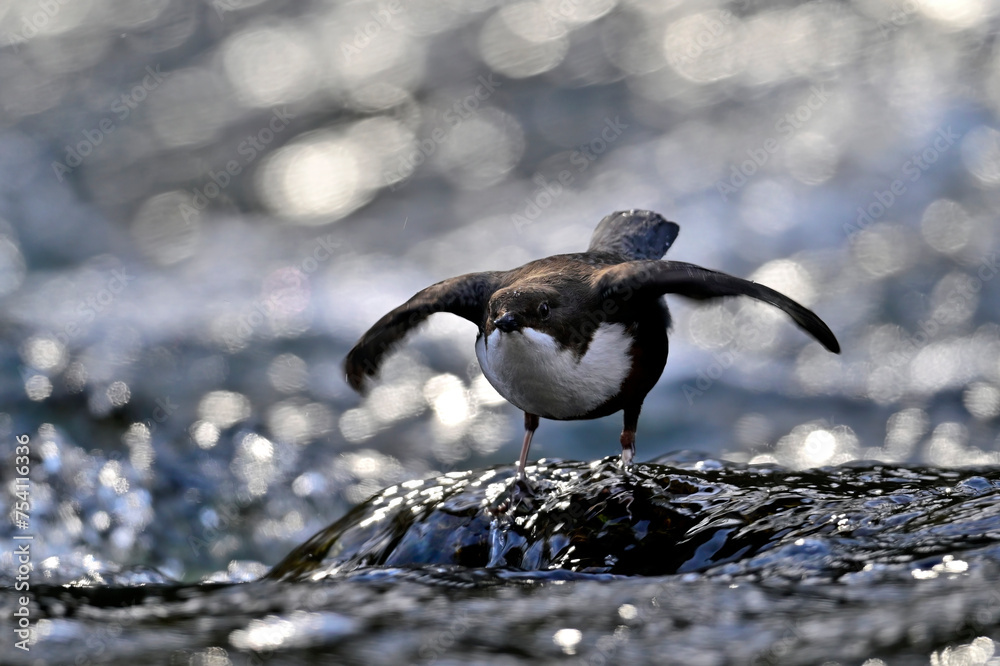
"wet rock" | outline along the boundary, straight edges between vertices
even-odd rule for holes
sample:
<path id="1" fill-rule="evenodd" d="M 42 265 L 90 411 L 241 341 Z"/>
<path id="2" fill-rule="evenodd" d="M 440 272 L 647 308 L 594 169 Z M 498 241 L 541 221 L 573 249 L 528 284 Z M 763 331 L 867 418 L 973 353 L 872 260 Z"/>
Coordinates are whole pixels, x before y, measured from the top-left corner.
<path id="1" fill-rule="evenodd" d="M 4 664 L 66 663 L 147 664 L 210 663 L 478 663 L 499 665 L 524 662 L 738 664 L 893 663 L 984 663 L 1000 640 L 1000 467 L 937 469 L 865 463 L 804 471 L 732 464 L 687 454 L 640 465 L 624 475 L 614 457 L 589 463 L 549 460 L 530 468 L 535 490 L 502 511 L 514 476 L 511 467 L 455 473 L 387 488 L 296 549 L 263 579 L 235 584 L 258 568 L 238 561 L 221 583 L 175 584 L 150 575 L 140 567 L 88 579 L 72 585 L 33 585 L 29 611 L 40 638 L 29 653 L 5 654 Z M 19 601 L 14 591 L 0 589 L 0 615 L 10 618 Z"/>
<path id="2" fill-rule="evenodd" d="M 385 489 L 294 550 L 267 575 L 272 580 L 318 579 L 372 567 L 409 567 L 437 565 L 529 571 L 644 576 L 697 572 L 707 575 L 833 580 L 880 564 L 938 557 L 1000 541 L 1000 469 L 936 470 L 875 464 L 792 472 L 776 466 L 749 466 L 688 457 L 635 465 L 627 474 L 619 468 L 616 456 L 589 463 L 543 459 L 529 471 L 534 493 L 519 495 L 510 503 L 514 467 L 450 473 L 436 479 L 408 482 Z"/>

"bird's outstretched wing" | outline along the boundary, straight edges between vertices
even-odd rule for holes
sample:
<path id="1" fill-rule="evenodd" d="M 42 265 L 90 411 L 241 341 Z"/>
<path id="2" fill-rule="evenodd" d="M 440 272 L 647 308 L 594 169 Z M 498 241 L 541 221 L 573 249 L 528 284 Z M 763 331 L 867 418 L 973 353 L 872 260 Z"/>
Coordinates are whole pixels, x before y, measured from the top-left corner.
<path id="1" fill-rule="evenodd" d="M 439 282 L 420 291 L 402 305 L 389 312 L 373 325 L 360 339 L 346 357 L 344 364 L 347 382 L 356 391 L 363 392 L 364 378 L 375 375 L 385 355 L 408 333 L 432 314 L 438 312 L 450 312 L 481 326 L 485 318 L 485 310 L 499 280 L 497 272 L 467 274 Z"/>
<path id="2" fill-rule="evenodd" d="M 620 256 L 624 260 L 660 259 L 669 248 L 679 233 L 679 227 L 676 223 L 668 221 L 656 212 L 641 210 L 617 211 L 605 217 L 594 230 L 588 252 L 607 252 Z"/>
<path id="3" fill-rule="evenodd" d="M 768 303 L 784 311 L 803 329 L 814 337 L 830 352 L 840 353 L 840 346 L 833 332 L 816 314 L 788 297 L 768 287 L 751 281 L 683 262 L 667 261 L 631 261 L 606 268 L 595 277 L 602 298 L 611 298 L 621 302 L 637 299 L 642 300 L 670 293 L 701 300 L 713 298 L 744 295 Z"/>

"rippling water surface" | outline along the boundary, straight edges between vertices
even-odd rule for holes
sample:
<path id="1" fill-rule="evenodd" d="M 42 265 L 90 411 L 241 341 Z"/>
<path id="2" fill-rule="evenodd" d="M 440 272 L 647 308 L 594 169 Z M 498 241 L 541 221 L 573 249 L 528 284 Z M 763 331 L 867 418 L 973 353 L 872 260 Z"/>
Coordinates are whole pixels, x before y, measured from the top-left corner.
<path id="1" fill-rule="evenodd" d="M 30 439 L 30 519 L 25 530 L 5 520 L 2 537 L 32 534 L 32 584 L 255 581 L 297 546 L 382 488 L 509 462 L 516 456 L 521 416 L 489 387 L 475 363 L 472 326 L 456 318 L 435 317 L 388 363 L 370 396 L 359 398 L 343 382 L 338 364 L 354 339 L 382 314 L 434 280 L 585 248 L 595 223 L 614 209 L 651 208 L 682 225 L 670 256 L 765 282 L 816 310 L 834 329 L 845 351 L 831 356 L 766 306 L 736 301 L 697 305 L 671 298 L 675 322 L 667 371 L 646 402 L 638 433 L 638 460 L 694 448 L 732 471 L 745 464 L 803 474 L 793 487 L 836 482 L 837 471 L 806 471 L 865 459 L 891 467 L 916 464 L 943 484 L 1000 463 L 1000 300 L 997 296 L 1000 159 L 1000 49 L 996 41 L 997 7 L 987 2 L 647 2 L 639 0 L 472 2 L 89 1 L 0 3 L 0 468 L 10 507 L 16 499 L 16 435 Z M 666 655 L 689 664 L 749 660 L 787 637 L 790 620 L 816 622 L 792 631 L 787 656 L 848 662 L 895 653 L 940 663 L 986 663 L 995 622 L 961 625 L 972 606 L 990 608 L 994 557 L 928 549 L 926 566 L 907 564 L 866 598 L 867 582 L 801 592 L 814 571 L 855 558 L 860 582 L 885 563 L 860 545 L 804 538 L 728 564 L 741 577 L 787 547 L 798 583 L 743 579 L 733 587 L 701 568 L 655 580 L 592 580 L 545 586 L 477 573 L 472 593 L 390 572 L 316 584 L 399 620 L 398 651 L 379 651 L 375 625 L 328 600 L 300 602 L 300 584 L 268 583 L 194 590 L 191 615 L 170 604 L 166 615 L 204 641 L 189 663 L 225 663 L 248 654 L 233 631 L 285 632 L 288 612 L 316 613 L 291 622 L 303 651 L 347 635 L 359 661 L 415 655 L 448 617 L 524 616 L 524 631 L 500 631 L 479 618 L 452 639 L 457 659 L 515 655 Z M 119 659 L 183 639 L 151 621 L 110 637 L 104 603 L 78 591 L 87 612 L 34 625 L 36 639 L 67 646 L 85 635 Z M 617 452 L 618 417 L 583 423 L 541 423 L 532 457 L 591 461 Z M 992 523 L 969 518 L 981 509 L 916 495 L 927 525 L 889 545 L 911 555 L 939 538 L 989 543 Z M 0 553 L 0 582 L 13 586 L 18 561 L 7 545 Z M 770 478 L 753 477 L 761 492 L 775 492 Z"/>
<path id="2" fill-rule="evenodd" d="M 1000 638 L 1000 593 L 994 584 L 1000 565 L 1000 467 L 940 469 L 866 463 L 796 472 L 774 466 L 746 466 L 691 456 L 638 465 L 624 475 L 613 458 L 591 463 L 544 461 L 530 468 L 535 489 L 501 512 L 496 499 L 507 496 L 515 469 L 511 465 L 390 486 L 294 550 L 263 578 L 253 582 L 179 585 L 150 570 L 134 569 L 108 576 L 104 585 L 44 585 L 30 608 L 39 619 L 35 654 L 53 663 L 69 662 L 82 651 L 97 663 L 123 663 L 154 652 L 154 663 L 313 663 L 320 658 L 342 663 L 509 662 L 513 660 L 714 664 L 911 663 L 987 664 Z"/>

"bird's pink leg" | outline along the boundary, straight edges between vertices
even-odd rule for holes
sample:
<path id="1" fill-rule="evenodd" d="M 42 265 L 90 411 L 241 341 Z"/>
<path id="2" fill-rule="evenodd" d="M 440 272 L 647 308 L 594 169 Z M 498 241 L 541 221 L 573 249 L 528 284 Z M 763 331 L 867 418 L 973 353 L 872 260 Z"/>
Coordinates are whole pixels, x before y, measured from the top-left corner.
<path id="1" fill-rule="evenodd" d="M 517 478 L 522 481 L 526 478 L 525 469 L 529 450 L 533 435 L 539 424 L 539 416 L 525 412 L 524 416 L 525 432 L 523 443 L 519 459 Z"/>
<path id="2" fill-rule="evenodd" d="M 623 468 L 627 469 L 631 466 L 635 453 L 635 431 L 623 430 L 620 438 L 622 450 L 621 453 L 621 460 Z"/>
<path id="3" fill-rule="evenodd" d="M 622 451 L 621 456 L 622 467 L 626 470 L 630 469 L 635 453 L 635 435 L 637 427 L 638 418 L 641 405 L 633 408 L 627 406 L 624 411 L 624 424 L 620 439 Z"/>

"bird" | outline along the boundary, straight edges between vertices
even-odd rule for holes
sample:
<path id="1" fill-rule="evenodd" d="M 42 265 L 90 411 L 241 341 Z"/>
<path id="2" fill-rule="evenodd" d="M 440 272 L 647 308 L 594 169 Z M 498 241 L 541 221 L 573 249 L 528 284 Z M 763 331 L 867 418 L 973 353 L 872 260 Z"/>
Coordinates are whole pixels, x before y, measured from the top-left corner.
<path id="1" fill-rule="evenodd" d="M 497 392 L 524 413 L 524 436 L 515 478 L 524 482 L 529 449 L 540 418 L 555 420 L 595 419 L 623 411 L 620 463 L 628 470 L 634 458 L 636 429 L 644 399 L 660 378 L 666 364 L 671 317 L 663 295 L 676 294 L 696 301 L 745 295 L 779 308 L 830 352 L 841 352 L 834 333 L 816 314 L 778 291 L 751 281 L 684 262 L 661 260 L 679 234 L 679 225 L 652 211 L 630 210 L 611 213 L 600 221 L 585 252 L 549 256 L 510 270 L 468 273 L 428 286 L 375 322 L 348 353 L 343 364 L 347 383 L 362 395 L 385 358 L 406 336 L 432 314 L 446 312 L 464 318 L 479 327 L 474 350 L 484 375 Z"/>

